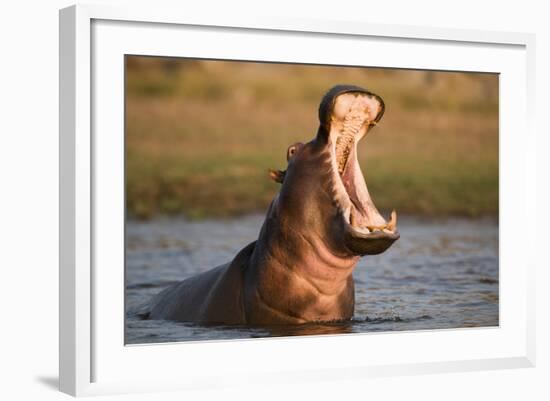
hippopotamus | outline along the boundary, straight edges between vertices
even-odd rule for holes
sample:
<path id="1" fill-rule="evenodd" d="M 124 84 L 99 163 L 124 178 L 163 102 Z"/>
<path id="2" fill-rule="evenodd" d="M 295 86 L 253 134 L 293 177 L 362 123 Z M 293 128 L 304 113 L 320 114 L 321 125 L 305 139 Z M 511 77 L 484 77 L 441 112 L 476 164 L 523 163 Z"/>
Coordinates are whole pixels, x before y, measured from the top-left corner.
<path id="1" fill-rule="evenodd" d="M 354 313 L 354 281 L 352 273 L 361 256 L 379 254 L 385 251 L 400 237 L 395 209 L 388 221 L 383 218 L 373 203 L 358 162 L 357 145 L 380 120 L 386 108 L 381 97 L 361 87 L 350 85 L 339 85 L 330 89 L 323 97 L 318 110 L 319 126 L 315 137 L 307 143 L 296 143 L 287 148 L 287 170 L 270 170 L 271 178 L 282 185 L 280 190 L 271 202 L 257 240 L 247 245 L 229 262 L 170 286 L 155 296 L 149 304 L 148 318 L 172 320 L 205 324 L 243 325 L 281 325 L 352 320 Z"/>

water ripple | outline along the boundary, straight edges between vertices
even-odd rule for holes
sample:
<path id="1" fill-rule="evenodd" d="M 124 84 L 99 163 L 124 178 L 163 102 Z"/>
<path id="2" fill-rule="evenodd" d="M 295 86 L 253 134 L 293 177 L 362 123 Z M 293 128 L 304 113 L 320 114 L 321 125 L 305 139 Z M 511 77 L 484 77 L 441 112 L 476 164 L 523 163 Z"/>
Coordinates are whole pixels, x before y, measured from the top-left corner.
<path id="1" fill-rule="evenodd" d="M 219 221 L 188 222 L 182 219 L 160 219 L 149 222 L 130 222 L 127 227 L 126 292 L 127 317 L 125 337 L 128 344 L 283 336 L 322 334 L 339 334 L 377 331 L 417 330 L 466 327 L 495 326 L 499 325 L 498 225 L 492 221 L 476 221 L 464 219 L 430 220 L 406 217 L 400 219 L 401 238 L 386 253 L 361 259 L 354 273 L 356 285 L 356 306 L 354 319 L 348 322 L 316 323 L 295 326 L 255 327 L 202 326 L 190 323 L 144 320 L 137 315 L 138 307 L 168 285 L 228 261 L 245 245 L 256 238 L 264 216 L 246 216 L 238 219 Z"/>

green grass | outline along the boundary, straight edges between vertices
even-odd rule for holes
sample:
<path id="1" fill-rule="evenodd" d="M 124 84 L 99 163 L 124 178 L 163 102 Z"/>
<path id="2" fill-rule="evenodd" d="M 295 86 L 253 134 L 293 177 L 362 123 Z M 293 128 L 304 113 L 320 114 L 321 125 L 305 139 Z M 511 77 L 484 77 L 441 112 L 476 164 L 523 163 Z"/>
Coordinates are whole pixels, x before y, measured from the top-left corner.
<path id="1" fill-rule="evenodd" d="M 382 96 L 386 103 L 386 113 L 381 123 L 359 146 L 360 163 L 373 199 L 381 211 L 395 208 L 400 212 L 428 215 L 462 215 L 469 216 L 496 215 L 498 211 L 498 79 L 495 75 L 329 67 L 220 62 L 203 62 L 188 60 L 134 57 L 128 59 L 126 90 L 127 208 L 132 217 L 149 218 L 159 214 L 183 214 L 191 218 L 224 217 L 253 212 L 263 212 L 279 188 L 267 175 L 268 168 L 285 169 L 286 147 L 297 141 L 306 142 L 314 136 L 317 128 L 317 107 L 322 94 L 335 83 L 347 82 L 367 87 Z"/>

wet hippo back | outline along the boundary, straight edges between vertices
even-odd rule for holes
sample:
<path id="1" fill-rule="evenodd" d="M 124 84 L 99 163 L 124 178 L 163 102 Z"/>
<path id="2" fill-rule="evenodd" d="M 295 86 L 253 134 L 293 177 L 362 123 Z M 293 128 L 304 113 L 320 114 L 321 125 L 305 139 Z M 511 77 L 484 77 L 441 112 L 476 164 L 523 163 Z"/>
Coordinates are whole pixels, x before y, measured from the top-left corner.
<path id="1" fill-rule="evenodd" d="M 239 252 L 232 262 L 219 266 L 169 287 L 160 293 L 152 300 L 149 318 L 186 321 L 232 324 L 245 324 L 246 320 L 243 305 L 242 296 L 243 276 L 248 264 L 249 258 L 254 249 L 256 241 L 254 241 Z"/>

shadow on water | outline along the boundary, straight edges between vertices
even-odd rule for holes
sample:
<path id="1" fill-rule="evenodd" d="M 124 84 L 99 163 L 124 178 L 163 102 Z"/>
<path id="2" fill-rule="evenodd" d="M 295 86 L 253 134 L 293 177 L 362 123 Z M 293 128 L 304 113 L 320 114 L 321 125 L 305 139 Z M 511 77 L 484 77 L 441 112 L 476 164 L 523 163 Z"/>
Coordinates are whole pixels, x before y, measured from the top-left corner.
<path id="1" fill-rule="evenodd" d="M 294 336 L 311 335 L 334 334 L 341 334 L 352 333 L 352 322 L 337 322 L 335 323 L 308 323 L 299 325 L 279 326 L 272 326 L 268 328 L 272 336 L 278 337 L 281 336 Z"/>
<path id="2" fill-rule="evenodd" d="M 341 334 L 352 333 L 352 322 L 348 321 L 341 322 L 320 322 L 291 325 L 281 325 L 259 326 L 248 326 L 247 329 L 255 329 L 265 333 L 270 337 L 295 336 L 331 334 Z M 252 338 L 261 337 L 265 337 L 266 335 L 255 336 Z M 243 327 L 241 328 L 245 329 L 247 328 Z"/>

